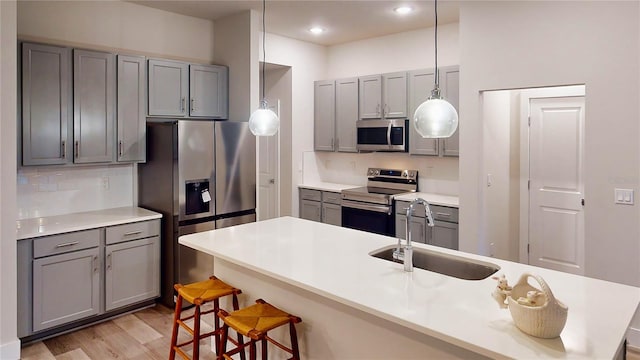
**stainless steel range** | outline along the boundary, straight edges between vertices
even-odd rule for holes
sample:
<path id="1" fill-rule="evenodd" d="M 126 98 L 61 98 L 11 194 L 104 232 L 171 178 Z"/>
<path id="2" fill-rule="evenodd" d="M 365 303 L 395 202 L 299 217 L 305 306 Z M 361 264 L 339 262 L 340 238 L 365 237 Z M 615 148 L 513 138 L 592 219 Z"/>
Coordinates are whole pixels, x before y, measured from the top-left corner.
<path id="1" fill-rule="evenodd" d="M 401 170 L 391 169 L 369 168 L 367 172 L 367 186 L 358 188 L 342 190 L 342 226 L 391 236 L 395 236 L 394 197 L 400 194 L 418 191 L 418 170 Z"/>

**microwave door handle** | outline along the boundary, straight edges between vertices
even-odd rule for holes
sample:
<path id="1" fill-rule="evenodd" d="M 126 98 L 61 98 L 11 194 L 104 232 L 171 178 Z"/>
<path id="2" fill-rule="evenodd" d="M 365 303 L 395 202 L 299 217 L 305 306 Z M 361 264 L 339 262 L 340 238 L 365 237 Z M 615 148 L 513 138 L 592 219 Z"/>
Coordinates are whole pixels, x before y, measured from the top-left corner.
<path id="1" fill-rule="evenodd" d="M 392 125 L 391 121 L 388 125 L 387 132 L 387 143 L 390 148 L 391 148 L 391 135 Z"/>

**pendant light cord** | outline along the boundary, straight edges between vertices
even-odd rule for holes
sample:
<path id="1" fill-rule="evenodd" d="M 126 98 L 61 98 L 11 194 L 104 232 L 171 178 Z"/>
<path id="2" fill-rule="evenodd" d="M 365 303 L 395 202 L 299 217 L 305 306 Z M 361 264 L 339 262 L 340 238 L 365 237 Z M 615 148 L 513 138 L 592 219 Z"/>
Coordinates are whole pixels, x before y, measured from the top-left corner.
<path id="1" fill-rule="evenodd" d="M 437 89 L 439 86 L 439 78 L 437 60 L 438 62 L 438 38 L 437 34 L 438 26 L 437 3 L 437 0 L 434 0 L 435 18 L 435 32 L 434 30 L 435 37 L 435 84 Z"/>
<path id="2" fill-rule="evenodd" d="M 262 33 L 263 41 L 263 52 L 262 73 L 262 90 L 263 100 L 264 102 L 266 98 L 265 87 L 265 74 L 266 52 L 266 43 L 265 45 L 266 39 L 266 31 L 265 16 L 266 4 L 266 0 L 263 0 L 262 18 L 263 34 Z"/>

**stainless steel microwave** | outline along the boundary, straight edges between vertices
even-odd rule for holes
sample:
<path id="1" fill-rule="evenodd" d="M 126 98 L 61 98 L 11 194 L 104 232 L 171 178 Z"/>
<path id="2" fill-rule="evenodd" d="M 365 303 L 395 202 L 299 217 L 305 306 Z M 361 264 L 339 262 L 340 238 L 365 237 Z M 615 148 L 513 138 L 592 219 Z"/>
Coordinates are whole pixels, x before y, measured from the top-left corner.
<path id="1" fill-rule="evenodd" d="M 359 120 L 356 122 L 357 132 L 357 151 L 376 151 L 399 152 L 408 152 L 408 139 L 409 123 L 408 119 L 385 119 L 383 120 Z"/>

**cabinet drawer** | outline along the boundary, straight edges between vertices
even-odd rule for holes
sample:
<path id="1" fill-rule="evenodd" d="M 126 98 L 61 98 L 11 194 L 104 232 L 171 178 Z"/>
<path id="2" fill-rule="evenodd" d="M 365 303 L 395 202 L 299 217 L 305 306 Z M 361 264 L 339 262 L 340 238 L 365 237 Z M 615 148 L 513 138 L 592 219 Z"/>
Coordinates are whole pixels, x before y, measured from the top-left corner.
<path id="1" fill-rule="evenodd" d="M 329 203 L 339 205 L 341 204 L 341 193 L 329 192 L 323 191 L 322 194 L 322 201 L 326 203 Z"/>
<path id="2" fill-rule="evenodd" d="M 300 191 L 300 198 L 305 200 L 320 201 L 321 201 L 322 197 L 321 195 L 321 191 L 317 190 L 305 189 L 301 188 Z"/>
<path id="3" fill-rule="evenodd" d="M 138 222 L 115 226 L 109 227 L 106 230 L 106 245 L 111 244 L 159 235 L 160 227 L 160 220 L 152 220 L 148 221 Z"/>
<path id="4" fill-rule="evenodd" d="M 100 246 L 100 235 L 101 229 L 91 229 L 93 230 L 81 231 L 50 236 L 34 239 L 34 258 L 38 258 L 58 254 L 84 249 Z"/>
<path id="5" fill-rule="evenodd" d="M 431 205 L 431 209 L 434 220 L 439 220 L 449 222 L 458 223 L 458 208 L 447 207 L 435 205 Z"/>

